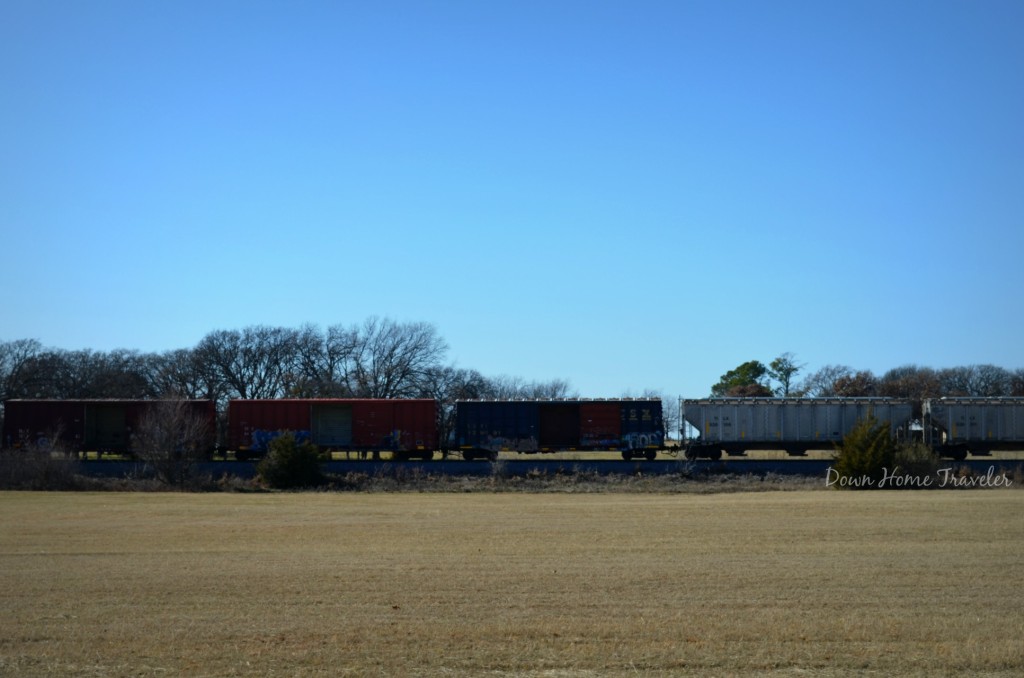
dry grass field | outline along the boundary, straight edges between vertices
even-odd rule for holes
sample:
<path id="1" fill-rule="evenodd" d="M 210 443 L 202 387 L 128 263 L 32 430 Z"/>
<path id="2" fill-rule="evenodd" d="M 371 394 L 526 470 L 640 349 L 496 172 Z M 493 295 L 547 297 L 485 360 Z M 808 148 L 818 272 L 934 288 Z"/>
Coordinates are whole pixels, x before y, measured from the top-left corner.
<path id="1" fill-rule="evenodd" d="M 804 491 L 702 495 L 570 494 L 157 494 L 1 493 L 0 499 L 0 674 L 14 676 L 414 676 L 853 675 L 1020 675 L 1024 670 L 1024 492 L 1014 490 L 873 492 Z"/>

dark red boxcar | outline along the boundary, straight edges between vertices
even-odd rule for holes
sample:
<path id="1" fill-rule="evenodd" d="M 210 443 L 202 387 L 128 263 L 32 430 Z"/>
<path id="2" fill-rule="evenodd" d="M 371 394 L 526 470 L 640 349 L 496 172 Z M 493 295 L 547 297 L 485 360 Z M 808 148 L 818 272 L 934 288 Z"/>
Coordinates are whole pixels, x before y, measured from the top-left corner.
<path id="1" fill-rule="evenodd" d="M 122 454 L 131 452 L 132 436 L 146 410 L 160 400 L 96 400 L 9 400 L 4 402 L 4 419 L 2 443 L 6 447 L 21 447 L 32 445 L 47 447 L 63 447 L 70 452 L 108 452 Z M 189 400 L 187 405 L 196 414 L 208 422 L 212 449 L 216 423 L 216 411 L 213 401 Z"/>
<path id="2" fill-rule="evenodd" d="M 583 447 L 594 449 L 614 449 L 619 445 L 621 434 L 621 404 L 617 401 L 585 401 L 580 403 L 580 442 Z"/>
<path id="3" fill-rule="evenodd" d="M 246 400 L 236 399 L 229 402 L 228 410 L 229 446 L 240 460 L 265 455 L 269 441 L 284 431 L 291 432 L 300 440 L 309 440 L 324 450 L 355 451 L 390 451 L 398 458 L 418 457 L 429 460 L 437 446 L 436 400 L 427 399 L 388 400 L 384 399 L 308 399 Z"/>

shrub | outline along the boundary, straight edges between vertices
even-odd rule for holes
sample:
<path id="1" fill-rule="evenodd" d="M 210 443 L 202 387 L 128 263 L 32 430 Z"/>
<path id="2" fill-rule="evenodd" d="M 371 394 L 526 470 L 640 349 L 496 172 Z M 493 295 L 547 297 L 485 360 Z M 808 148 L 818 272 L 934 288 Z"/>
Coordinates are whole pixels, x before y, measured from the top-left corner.
<path id="1" fill-rule="evenodd" d="M 847 482 L 836 483 L 838 487 L 864 489 L 878 486 L 887 469 L 891 471 L 895 467 L 896 453 L 896 446 L 891 436 L 889 422 L 880 422 L 870 413 L 852 428 L 843 439 L 842 443 L 836 446 L 836 453 L 833 458 L 835 472 Z"/>
<path id="2" fill-rule="evenodd" d="M 78 462 L 62 451 L 33 445 L 22 448 L 0 450 L 0 489 L 61 491 L 79 489 L 82 483 L 78 471 Z"/>
<path id="3" fill-rule="evenodd" d="M 135 455 L 150 465 L 162 483 L 183 489 L 190 484 L 194 485 L 194 473 L 196 465 L 209 457 L 212 433 L 209 429 L 208 422 L 191 410 L 188 401 L 181 399 L 169 399 L 151 403 L 139 421 L 132 437 L 132 448 Z"/>
<path id="4" fill-rule="evenodd" d="M 268 445 L 268 453 L 257 466 L 257 473 L 262 483 L 273 488 L 284 489 L 315 486 L 324 483 L 324 478 L 320 466 L 319 451 L 316 445 L 308 441 L 297 442 L 294 433 L 286 432 L 274 438 Z"/>
<path id="5" fill-rule="evenodd" d="M 920 442 L 915 442 L 899 446 L 895 452 L 894 463 L 900 474 L 905 474 L 917 478 L 935 477 L 941 466 L 941 461 L 928 446 Z"/>

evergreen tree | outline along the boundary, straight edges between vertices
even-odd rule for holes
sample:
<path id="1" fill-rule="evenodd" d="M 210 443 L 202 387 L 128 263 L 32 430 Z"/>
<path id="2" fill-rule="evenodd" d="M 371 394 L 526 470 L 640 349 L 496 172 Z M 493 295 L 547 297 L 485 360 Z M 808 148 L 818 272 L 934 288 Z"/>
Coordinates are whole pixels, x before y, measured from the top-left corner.
<path id="1" fill-rule="evenodd" d="M 833 467 L 838 475 L 856 481 L 844 486 L 862 488 L 877 487 L 884 474 L 886 469 L 893 470 L 895 465 L 896 445 L 892 437 L 889 423 L 880 421 L 870 412 L 851 429 L 836 448 Z"/>

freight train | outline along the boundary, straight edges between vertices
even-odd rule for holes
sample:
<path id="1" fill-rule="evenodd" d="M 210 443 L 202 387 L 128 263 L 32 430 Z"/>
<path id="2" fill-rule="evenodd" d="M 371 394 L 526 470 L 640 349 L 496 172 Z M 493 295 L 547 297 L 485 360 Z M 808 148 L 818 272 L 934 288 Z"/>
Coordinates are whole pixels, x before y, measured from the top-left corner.
<path id="1" fill-rule="evenodd" d="M 620 453 L 624 460 L 655 459 L 659 451 L 683 452 L 688 459 L 720 459 L 723 454 L 742 455 L 755 450 L 783 450 L 796 457 L 814 449 L 830 450 L 869 412 L 888 425 L 896 440 L 920 440 L 939 455 L 957 459 L 1004 450 L 1024 450 L 1024 398 L 942 398 L 919 401 L 885 398 L 714 398 L 680 401 L 682 448 L 667 447 L 660 399 L 457 401 L 453 432 L 441 439 L 440 409 L 436 400 L 311 399 L 231 400 L 223 417 L 219 439 L 221 449 L 244 461 L 265 455 L 271 439 L 287 430 L 327 451 L 356 453 L 361 457 L 389 452 L 392 459 L 432 459 L 436 451 L 459 454 L 465 459 L 496 459 L 500 453 L 539 454 L 564 451 Z M 59 445 L 71 452 L 91 451 L 131 454 L 131 439 L 142 414 L 158 400 L 7 400 L 0 446 Z M 213 401 L 187 401 L 190 408 L 213 426 L 217 416 Z"/>
<path id="2" fill-rule="evenodd" d="M 573 451 L 616 450 L 627 460 L 637 457 L 653 459 L 664 444 L 661 400 L 457 401 L 455 406 L 456 418 L 452 439 L 440 441 L 437 424 L 438 408 L 435 400 L 286 399 L 282 400 L 231 400 L 228 405 L 227 446 L 240 461 L 265 455 L 270 440 L 286 430 L 326 451 L 378 456 L 387 450 L 395 460 L 432 459 L 435 451 L 458 451 L 464 459 L 497 459 L 500 452 L 509 451 L 526 454 Z"/>
<path id="3" fill-rule="evenodd" d="M 221 439 L 223 448 L 241 461 L 263 457 L 271 441 L 286 430 L 326 451 L 377 457 L 387 451 L 393 460 L 432 459 L 436 450 L 459 453 L 465 459 L 496 459 L 503 450 L 529 454 L 565 451 L 617 451 L 627 460 L 637 458 L 654 459 L 665 443 L 661 400 L 651 399 L 515 401 L 460 401 L 455 404 L 454 434 L 447 441 L 439 438 L 437 401 L 430 399 L 297 399 L 251 400 L 229 400 Z M 4 447 L 57 442 L 49 440 L 58 430 L 65 449 L 130 454 L 131 440 L 139 416 L 154 401 L 54 401 L 8 400 L 3 433 Z M 190 401 L 203 408 L 204 416 L 214 417 L 212 401 Z"/>
<path id="4" fill-rule="evenodd" d="M 813 449 L 833 449 L 858 421 L 871 414 L 881 422 L 888 422 L 892 437 L 899 441 L 921 441 L 940 456 L 962 461 L 969 454 L 983 456 L 997 450 L 1024 450 L 1024 398 L 960 398 L 929 398 L 922 402 L 890 398 L 716 398 L 679 401 L 683 430 L 696 433 L 684 437 L 686 457 L 693 459 L 700 458 L 719 459 L 723 454 L 742 455 L 751 450 L 784 450 L 791 455 L 800 456 Z"/>

